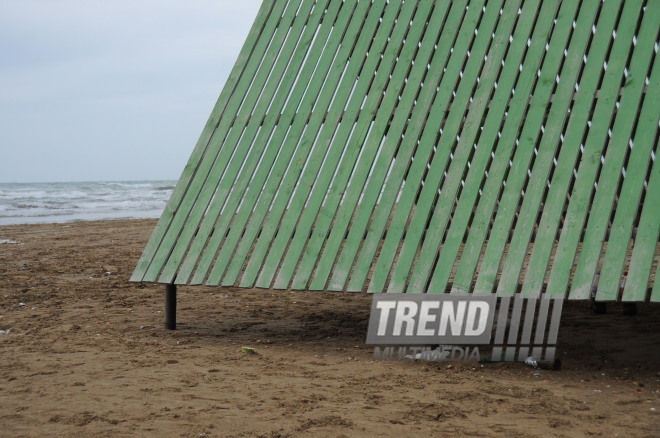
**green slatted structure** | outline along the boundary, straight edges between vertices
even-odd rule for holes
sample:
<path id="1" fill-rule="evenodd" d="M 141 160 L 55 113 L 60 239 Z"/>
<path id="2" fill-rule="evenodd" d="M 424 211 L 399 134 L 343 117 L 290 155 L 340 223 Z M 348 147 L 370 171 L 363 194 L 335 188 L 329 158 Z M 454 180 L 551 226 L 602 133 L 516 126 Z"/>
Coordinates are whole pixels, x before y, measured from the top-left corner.
<path id="1" fill-rule="evenodd" d="M 655 279 L 660 251 L 660 165 L 657 160 L 660 116 L 659 57 L 660 1 L 650 0 L 265 0 L 235 65 L 181 177 L 133 273 L 131 281 L 307 290 L 431 293 L 483 293 L 536 295 L 588 299 L 595 291 L 597 300 L 660 301 L 660 287 Z"/>

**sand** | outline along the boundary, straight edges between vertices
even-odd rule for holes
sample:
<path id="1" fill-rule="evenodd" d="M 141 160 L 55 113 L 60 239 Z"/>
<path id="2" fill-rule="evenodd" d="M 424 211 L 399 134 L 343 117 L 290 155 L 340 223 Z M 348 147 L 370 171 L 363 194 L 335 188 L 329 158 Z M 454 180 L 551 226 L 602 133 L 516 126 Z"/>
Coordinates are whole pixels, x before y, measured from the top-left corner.
<path id="1" fill-rule="evenodd" d="M 637 316 L 625 316 L 613 305 L 607 315 L 593 315 L 584 302 L 568 303 L 563 314 L 558 346 L 563 365 L 560 371 L 535 370 L 520 363 L 483 364 L 373 361 L 371 348 L 364 345 L 370 301 L 367 294 L 296 292 L 199 287 L 179 287 L 179 331 L 163 329 L 163 286 L 127 282 L 156 221 L 136 220 L 0 227 L 0 427 L 0 437 L 133 437 L 355 437 L 370 436 L 653 437 L 660 436 L 660 305 L 641 305 Z M 253 347 L 255 354 L 241 352 L 244 346 Z"/>

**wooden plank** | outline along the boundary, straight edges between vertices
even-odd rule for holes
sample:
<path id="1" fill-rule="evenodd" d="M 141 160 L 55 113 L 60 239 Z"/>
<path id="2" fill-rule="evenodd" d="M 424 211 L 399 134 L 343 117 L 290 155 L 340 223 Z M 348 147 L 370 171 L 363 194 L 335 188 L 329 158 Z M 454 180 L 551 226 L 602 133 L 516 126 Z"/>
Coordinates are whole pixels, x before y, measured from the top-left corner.
<path id="1" fill-rule="evenodd" d="M 476 151 L 471 163 L 452 221 L 429 286 L 429 291 L 445 291 L 460 248 L 466 234 L 468 223 L 475 205 L 489 162 L 500 137 L 498 133 L 503 119 L 508 123 L 520 124 L 523 114 L 525 105 L 507 110 L 513 88 L 521 97 L 529 95 L 544 53 L 543 48 L 548 40 L 554 17 L 557 11 L 558 3 L 544 2 L 539 12 L 539 3 L 525 3 L 508 52 L 490 107 L 486 109 L 487 116 L 480 134 Z M 469 293 L 473 275 L 468 278 L 454 279 L 453 293 Z M 567 18 L 569 30 L 574 12 L 569 9 L 562 14 Z M 519 67 L 524 56 L 525 64 L 519 74 Z M 502 35 L 508 44 L 509 35 Z M 528 49 L 527 42 L 531 36 L 531 43 Z M 488 178 L 497 177 L 489 172 Z"/>
<path id="2" fill-rule="evenodd" d="M 580 255 L 573 279 L 571 294 L 581 297 L 589 297 L 608 228 L 610 216 L 615 200 L 635 122 L 641 102 L 643 87 L 654 52 L 653 47 L 658 35 L 658 18 L 660 14 L 660 2 L 653 2 L 647 6 L 630 63 L 631 66 L 607 148 L 590 214 Z M 598 288 L 597 300 L 616 300 L 619 290 L 616 285 L 620 283 L 623 266 L 629 243 L 630 234 L 622 239 L 617 239 L 617 233 L 611 234 L 606 253 L 621 253 L 621 262 L 617 268 L 610 265 L 610 269 L 603 271 L 599 277 L 603 279 Z M 651 145 L 655 138 L 659 105 L 657 88 L 650 87 L 646 97 L 655 107 L 655 118 L 650 125 L 639 124 L 637 132 L 641 135 L 646 131 L 651 131 L 644 146 L 638 143 L 635 152 L 642 149 L 642 160 L 650 158 Z M 646 167 L 643 162 L 637 167 L 628 166 L 627 182 L 638 173 L 638 187 L 643 186 L 643 179 L 646 174 Z M 618 197 L 621 201 L 617 209 L 617 215 L 629 215 L 631 223 L 637 212 L 633 205 L 627 209 L 622 208 L 629 200 L 622 195 Z M 620 56 L 625 59 L 627 55 L 613 52 L 613 56 Z M 612 281 L 616 276 L 616 283 L 609 285 L 607 281 Z"/>
<path id="3" fill-rule="evenodd" d="M 324 99 L 320 110 L 315 110 L 300 145 L 307 151 L 303 154 L 297 153 L 287 170 L 288 163 L 283 163 L 282 173 L 283 177 L 278 196 L 263 226 L 261 233 L 254 247 L 253 255 L 249 261 L 241 283 L 254 282 L 257 277 L 257 285 L 270 285 L 281 260 L 270 258 L 260 271 L 264 258 L 274 252 L 283 252 L 289 243 L 289 239 L 296 225 L 296 217 L 289 223 L 287 217 L 290 213 L 299 213 L 314 182 L 314 178 L 336 128 L 342 118 L 345 106 L 356 79 L 367 61 L 365 54 L 373 37 L 383 44 L 387 37 L 381 34 L 390 32 L 378 27 L 378 19 L 382 16 L 384 4 L 370 6 L 369 10 L 362 13 L 364 24 L 360 23 L 351 24 L 355 35 L 345 37 L 351 44 L 341 46 L 349 49 L 344 56 L 351 57 L 344 73 L 342 70 L 345 63 L 340 64 L 332 83 L 325 85 L 323 91 Z M 359 81 L 359 87 L 368 86 L 368 76 Z M 396 16 L 397 8 L 385 12 L 385 16 Z M 288 201 L 293 207 L 286 210 Z M 282 201 L 276 202 L 281 195 Z M 280 222 L 286 212 L 285 219 Z M 341 149 L 335 152 L 340 153 Z"/>
<path id="4" fill-rule="evenodd" d="M 186 283 L 196 266 L 197 261 L 204 251 L 211 234 L 215 233 L 217 239 L 225 234 L 230 220 L 235 214 L 239 204 L 250 195 L 245 194 L 248 183 L 253 191 L 260 186 L 259 179 L 267 175 L 271 160 L 261 158 L 275 156 L 298 106 L 314 68 L 312 62 L 302 66 L 303 62 L 310 53 L 321 53 L 339 8 L 338 4 L 333 5 L 326 13 L 327 0 L 315 5 L 306 24 L 303 15 L 298 15 L 305 26 L 285 72 L 281 73 L 274 71 L 271 82 L 277 82 L 279 76 L 283 79 L 277 86 L 277 91 L 271 102 L 261 100 L 255 109 L 248 127 L 238 142 L 232 162 L 226 170 L 218 184 L 213 199 L 205 213 L 198 230 L 189 227 L 188 241 L 195 237 L 177 275 L 177 282 Z M 197 268 L 197 278 L 205 276 L 209 266 L 208 258 Z M 318 23 L 325 15 L 325 20 L 320 28 L 309 23 Z M 217 247 L 210 245 L 209 254 L 215 254 Z M 298 29 L 293 28 L 288 38 L 293 37 Z M 285 47 L 279 55 L 286 59 Z M 241 157 L 245 157 L 244 161 L 240 163 Z M 300 70 L 300 77 L 295 75 Z M 314 39 L 314 46 L 310 45 Z M 183 233 L 179 240 L 183 240 Z"/>
<path id="5" fill-rule="evenodd" d="M 222 282 L 223 285 L 230 285 L 236 282 L 245 261 L 252 245 L 257 236 L 260 231 L 255 226 L 245 232 L 241 239 L 238 249 L 237 254 L 233 254 L 227 251 L 224 259 L 221 251 L 219 258 L 219 262 L 226 260 L 229 265 Z M 294 150 L 282 150 L 279 159 L 281 159 L 281 172 L 278 172 L 277 175 L 283 175 L 286 169 L 284 166 L 285 163 L 289 163 Z M 238 223 L 244 223 L 248 221 L 247 213 L 250 210 L 245 210 L 244 221 L 239 215 L 236 220 Z M 271 191 L 274 197 L 277 194 L 273 187 L 264 187 L 265 191 Z M 289 199 L 287 197 L 281 199 L 279 202 L 287 203 Z M 269 184 L 274 184 L 272 180 Z M 279 181 L 275 181 L 276 185 Z M 233 259 L 229 260 L 230 256 Z"/>
<path id="6" fill-rule="evenodd" d="M 426 75 L 419 83 L 423 83 L 410 114 L 397 110 L 384 141 L 383 150 L 398 147 L 391 171 L 386 179 L 377 173 L 381 168 L 386 173 L 391 165 L 379 157 L 368 183 L 379 189 L 367 188 L 358 213 L 351 227 L 347 240 L 354 241 L 361 239 L 366 229 L 367 233 L 361 248 L 347 287 L 348 291 L 359 291 L 363 289 L 377 249 L 384 233 L 387 221 L 390 215 L 405 176 L 417 147 L 424 148 L 416 144 L 425 126 L 425 122 L 432 105 L 452 48 L 459 30 L 465 10 L 465 2 L 452 2 L 451 8 L 444 9 L 446 16 L 442 17 L 442 26 L 438 33 L 437 48 L 432 54 Z M 346 271 L 356 257 L 357 245 L 351 245 L 340 254 L 332 282 L 337 284 L 343 281 L 339 272 Z M 398 134 L 405 131 L 405 140 Z M 414 88 L 407 88 L 405 93 L 412 92 Z M 432 145 L 426 145 L 427 150 L 431 149 Z M 371 215 L 371 223 L 367 224 Z M 402 102 L 408 101 L 403 97 Z"/>
<path id="7" fill-rule="evenodd" d="M 542 66 L 539 79 L 536 83 L 529 109 L 525 119 L 512 162 L 499 203 L 475 288 L 476 293 L 489 293 L 494 289 L 502 260 L 505 254 L 510 231 L 513 225 L 535 151 L 535 147 L 542 133 L 546 109 L 550 101 L 561 58 L 556 50 L 562 51 L 566 46 L 556 47 L 551 44 L 547 59 Z M 508 289 L 501 288 L 496 292 L 504 294 L 514 294 L 517 288 L 506 285 Z M 517 251 L 526 251 L 526 249 L 517 248 Z"/>
<path id="8" fill-rule="evenodd" d="M 591 128 L 585 143 L 584 150 L 578 169 L 575 184 L 568 207 L 565 224 L 562 230 L 548 285 L 548 293 L 555 296 L 565 293 L 570 277 L 589 205 L 595 181 L 613 112 L 630 45 L 641 9 L 642 1 L 626 1 L 617 30 L 617 36 L 614 40 L 611 52 L 618 55 L 609 58 L 602 85 L 600 94 L 591 122 Z M 572 293 L 568 297 L 574 299 L 579 296 Z M 588 294 L 581 299 L 588 298 Z"/>
<path id="9" fill-rule="evenodd" d="M 460 143 L 450 164 L 450 172 L 441 187 L 441 181 L 450 151 L 454 146 L 458 137 L 462 134 L 460 130 L 464 113 L 456 109 L 448 115 L 443 134 L 438 144 L 438 151 L 445 151 L 444 155 L 437 152 L 430 163 L 430 167 L 400 251 L 398 259 L 394 266 L 388 292 L 404 291 L 420 293 L 425 291 L 425 281 L 419 280 L 427 275 L 432 266 L 428 263 L 429 256 L 420 257 L 417 264 L 412 267 L 421 242 L 428 249 L 429 245 L 439 245 L 439 238 L 442 234 L 437 232 L 436 226 L 444 228 L 441 220 L 430 229 L 425 230 L 428 218 L 439 188 L 441 191 L 439 203 L 449 200 L 450 204 L 443 205 L 452 205 L 469 152 L 472 148 L 472 143 L 467 146 Z M 472 51 L 468 65 L 476 68 L 469 71 L 466 66 L 454 103 L 459 108 L 465 108 L 471 96 L 473 88 L 476 84 L 476 77 L 482 64 L 500 16 L 496 11 L 500 10 L 502 4 L 498 2 L 489 2 L 486 7 Z M 508 28 L 518 14 L 513 14 L 507 9 L 502 16 L 503 27 Z M 407 282 L 409 274 L 413 276 L 410 283 Z M 460 168 L 460 175 L 454 170 Z M 423 241 L 424 231 L 426 235 Z M 435 246 L 435 252 L 439 246 Z"/>
<path id="10" fill-rule="evenodd" d="M 544 286 L 544 282 L 564 206 L 578 157 L 582 140 L 590 115 L 590 111 L 602 72 L 602 68 L 609 46 L 610 40 L 619 12 L 623 5 L 617 2 L 605 2 L 601 11 L 597 30 L 590 45 L 588 57 L 582 73 L 584 79 L 580 82 L 564 137 L 560 145 L 560 152 L 536 233 L 535 242 L 523 283 L 522 293 L 526 296 L 536 295 Z M 593 21 L 590 25 L 591 11 L 581 10 L 576 27 L 576 32 L 585 28 L 591 32 Z M 581 50 L 577 49 L 572 55 L 574 62 L 576 57 L 582 58 Z M 552 298 L 564 296 L 562 291 Z"/>
<path id="11" fill-rule="evenodd" d="M 514 294 L 517 288 L 524 261 L 536 222 L 547 182 L 566 119 L 570 114 L 569 108 L 585 48 L 588 40 L 586 31 L 574 36 L 580 38 L 578 43 L 579 50 L 571 50 L 572 58 L 564 60 L 562 72 L 558 70 L 562 63 L 562 53 L 568 45 L 568 40 L 575 17 L 576 9 L 569 7 L 561 11 L 550 44 L 550 50 L 544 60 L 539 81 L 546 85 L 541 92 L 551 92 L 556 77 L 560 78 L 546 122 L 542 122 L 545 108 L 537 108 L 536 121 L 544 126 L 542 132 L 535 132 L 540 138 L 534 165 L 525 192 L 513 235 L 502 270 L 497 290 L 498 295 Z M 588 18 L 592 18 L 597 8 L 594 3 L 588 13 Z M 527 134 L 524 130 L 521 136 L 527 142 Z M 589 24 L 581 23 L 584 27 L 591 28 Z M 526 160 L 532 159 L 531 154 Z M 517 185 L 514 189 L 521 190 Z M 530 119 L 529 114 L 525 123 Z M 507 244 L 504 240 L 501 245 Z"/>
<path id="12" fill-rule="evenodd" d="M 227 117 L 221 118 L 219 123 L 211 138 L 211 144 L 205 158 L 201 162 L 190 183 L 190 191 L 179 206 L 172 221 L 172 225 L 163 239 L 168 244 L 165 251 L 156 255 L 147 275 L 153 276 L 160 272 L 158 282 L 170 283 L 174 274 L 161 272 L 162 267 L 169 257 L 172 247 L 176 241 L 178 236 L 187 224 L 192 208 L 198 201 L 200 192 L 209 190 L 207 180 L 213 164 L 223 160 L 228 161 L 233 151 L 232 147 L 225 147 L 225 140 L 227 136 L 242 130 L 250 113 L 244 108 L 252 108 L 259 95 L 256 90 L 264 84 L 268 76 L 269 68 L 261 68 L 263 61 L 267 60 L 266 65 L 272 66 L 277 55 L 279 48 L 294 17 L 297 7 L 290 3 L 281 20 L 272 19 L 267 21 L 264 34 L 255 53 L 255 65 L 251 65 L 250 73 L 238 85 L 232 99 L 227 106 Z"/>
<path id="13" fill-rule="evenodd" d="M 155 276 L 145 278 L 146 273 L 170 226 L 175 213 L 182 202 L 193 176 L 206 154 L 210 140 L 239 82 L 244 75 L 250 76 L 248 64 L 258 64 L 258 55 L 253 53 L 266 29 L 266 23 L 271 15 L 277 12 L 278 8 L 274 8 L 276 2 L 272 0 L 265 0 L 262 4 L 234 66 L 203 130 L 171 196 L 155 228 L 131 277 L 130 281 L 155 281 Z"/>
<path id="14" fill-rule="evenodd" d="M 266 144 L 261 134 L 269 135 L 275 123 L 276 115 L 280 112 L 296 75 L 284 75 L 285 70 L 292 66 L 300 66 L 312 41 L 315 31 L 312 27 L 306 26 L 307 18 L 313 8 L 311 19 L 318 19 L 324 14 L 325 4 L 315 4 L 313 0 L 306 0 L 301 5 L 274 63 L 260 95 L 252 108 L 244 105 L 239 112 L 238 120 L 242 120 L 241 115 L 246 114 L 244 129 L 233 129 L 226 138 L 224 147 L 227 152 L 234 149 L 228 161 L 219 157 L 213 165 L 195 204 L 191 209 L 189 218 L 177 239 L 176 244 L 161 274 L 174 277 L 183 259 L 187 252 L 196 259 L 198 253 L 187 251 L 193 237 L 199 245 L 203 245 L 212 230 L 212 225 L 216 220 L 230 192 L 236 189 L 239 183 L 235 180 L 240 169 L 243 178 L 250 176 L 254 165 L 263 151 Z M 188 281 L 188 275 L 178 275 L 176 281 L 185 285 Z M 255 140 L 258 132 L 260 137 Z"/>
<path id="15" fill-rule="evenodd" d="M 418 46 L 418 37 L 406 38 L 417 7 L 423 10 L 422 17 L 430 10 L 431 2 L 417 2 L 413 4 L 404 3 L 385 50 L 376 55 L 382 57 L 373 77 L 373 81 L 362 110 L 358 118 L 350 117 L 350 124 L 341 123 L 339 130 L 345 130 L 347 139 L 338 136 L 332 141 L 339 141 L 347 144 L 337 164 L 329 160 L 325 163 L 310 196 L 310 200 L 302 215 L 298 228 L 306 234 L 306 230 L 312 229 L 312 233 L 305 247 L 291 245 L 283 262 L 297 260 L 298 267 L 294 279 L 294 288 L 300 288 L 307 283 L 318 260 L 318 256 L 326 240 L 329 228 L 359 154 L 362 145 L 377 111 L 382 110 L 391 113 L 391 108 L 397 101 L 398 91 L 383 97 L 383 92 L 390 78 L 394 66 L 399 64 L 399 57 L 407 58 L 400 63 L 407 68 L 413 53 L 405 49 Z M 364 93 L 356 94 L 356 98 L 351 99 L 348 107 L 362 105 Z M 325 285 L 312 281 L 307 288 L 313 290 L 322 290 Z M 416 25 L 412 33 L 419 30 Z M 350 132 L 350 142 L 346 142 Z"/>
<path id="16" fill-rule="evenodd" d="M 648 285 L 660 233 L 660 176 L 660 165 L 658 161 L 656 143 L 656 160 L 652 161 L 642 153 L 635 156 L 635 162 L 631 159 L 629 168 L 636 169 L 632 165 L 637 164 L 637 158 L 648 160 L 648 165 L 652 166 L 651 175 L 649 179 L 645 202 L 641 214 L 624 288 L 623 301 L 645 301 Z M 621 257 L 625 258 L 626 252 L 617 253 L 608 249 L 601 274 L 603 281 L 599 282 L 599 290 L 607 291 L 605 282 L 620 278 L 619 265 L 623 265 Z M 638 207 L 632 201 L 641 196 L 641 187 L 637 183 L 638 176 L 644 174 L 635 172 L 634 176 L 627 174 L 623 189 L 625 196 L 631 196 L 631 207 L 629 207 L 627 198 L 622 196 L 620 200 L 620 209 L 631 208 L 636 212 Z M 649 123 L 649 127 L 658 128 L 657 97 L 654 103 L 647 96 L 640 123 Z M 610 240 L 610 244 L 619 246 L 620 239 L 628 243 L 625 237 L 629 237 L 628 224 L 629 215 L 620 220 L 617 215 L 613 227 L 615 232 L 619 232 L 622 236 Z M 642 138 L 636 137 L 633 152 L 638 148 L 643 149 L 646 141 L 646 134 L 653 129 L 642 131 Z M 655 95 L 658 89 L 657 76 L 657 62 L 655 63 L 653 78 L 655 83 Z M 656 273 L 653 288 L 657 291 L 658 278 Z M 654 294 L 650 301 L 660 301 L 660 296 Z M 652 146 L 657 139 L 657 135 L 649 142 Z M 645 111 L 651 106 L 656 106 L 655 110 Z M 640 169 L 645 168 L 646 164 L 639 163 Z M 614 270 L 614 274 L 609 274 L 610 269 Z M 651 120 L 655 111 L 655 121 Z M 610 290 L 608 296 L 612 296 Z"/>
<path id="17" fill-rule="evenodd" d="M 283 179 L 281 183 L 271 183 L 272 179 L 266 182 L 267 189 L 262 195 L 247 226 L 248 230 L 262 228 L 241 282 L 242 285 L 252 284 L 261 267 L 263 259 L 271 244 L 274 235 L 278 230 L 279 220 L 287 205 L 288 199 L 294 188 L 309 153 L 317 150 L 315 140 L 319 134 L 331 138 L 332 132 L 328 133 L 328 129 L 333 126 L 332 121 L 340 119 L 343 108 L 337 100 L 329 113 L 327 111 L 337 90 L 350 89 L 365 59 L 357 56 L 350 58 L 355 49 L 364 51 L 376 32 L 377 24 L 384 5 L 373 7 L 366 3 L 359 3 L 353 15 L 342 18 L 346 23 L 350 18 L 350 24 L 343 40 L 351 44 L 341 44 L 339 51 L 326 79 L 323 73 L 309 84 L 316 90 L 321 90 L 317 102 L 312 98 L 302 100 L 308 109 L 302 105 L 300 111 L 311 111 L 312 105 L 317 104 L 308 123 L 305 118 L 297 118 L 292 129 L 285 142 L 293 147 L 300 142 L 300 146 L 290 163 L 291 167 L 287 170 L 289 163 L 283 160 L 278 160 L 275 165 L 276 170 L 270 176 L 276 181 Z M 279 194 L 270 211 L 272 201 L 278 190 Z M 239 245 L 247 246 L 247 241 L 243 240 Z M 337 37 L 337 41 L 342 41 L 340 33 Z M 269 218 L 262 222 L 267 212 Z M 328 122 L 320 129 L 326 119 Z M 307 124 L 307 129 L 302 133 Z"/>
<path id="18" fill-rule="evenodd" d="M 174 248 L 158 280 L 162 282 L 172 281 L 176 275 L 176 270 L 187 249 L 189 241 L 196 235 L 205 214 L 212 204 L 223 204 L 228 188 L 220 183 L 230 178 L 223 179 L 227 174 L 241 167 L 247 151 L 258 129 L 255 119 L 262 119 L 271 102 L 281 76 L 288 63 L 310 10 L 314 4 L 314 0 L 304 0 L 299 3 L 290 3 L 275 33 L 261 65 L 234 120 L 231 128 L 222 141 L 223 146 L 207 173 L 200 173 L 204 180 L 194 203 L 189 210 L 189 215 L 181 229 Z M 241 145 L 243 141 L 248 145 Z"/>
<path id="19" fill-rule="evenodd" d="M 295 150 L 294 160 L 287 160 L 281 155 L 276 158 L 271 171 L 263 185 L 264 190 L 260 193 L 260 186 L 248 193 L 246 213 L 253 209 L 253 214 L 234 232 L 231 243 L 234 247 L 238 244 L 237 251 L 246 256 L 249 247 L 245 239 L 239 242 L 243 228 L 247 235 L 254 238 L 262 224 L 264 216 L 269 213 L 273 199 L 279 190 L 283 194 L 280 182 L 290 162 L 305 160 L 316 131 L 310 139 L 310 130 L 305 130 L 306 126 L 318 126 L 322 120 L 333 93 L 324 87 L 334 89 L 340 78 L 352 50 L 352 45 L 341 46 L 343 34 L 356 36 L 359 29 L 363 24 L 368 8 L 367 4 L 358 4 L 356 10 L 350 6 L 342 9 L 338 22 L 329 36 L 330 43 L 319 59 L 328 67 L 316 69 L 310 80 L 308 86 L 298 108 L 294 108 L 294 117 L 290 127 L 282 126 L 285 130 L 285 137 L 280 149 L 288 154 Z M 216 265 L 211 274 L 214 283 L 221 283 L 224 267 Z M 285 209 L 286 203 L 284 195 L 279 202 L 272 203 L 272 209 Z M 258 248 L 252 252 L 252 258 L 263 256 Z M 296 117 L 296 114 L 311 114 L 309 122 L 306 117 Z M 219 247 L 222 236 L 218 236 L 214 249 Z M 273 139 L 276 143 L 282 141 L 280 137 Z M 267 233 L 265 225 L 261 236 Z M 311 112 L 316 103 L 315 112 Z M 232 221 L 231 216 L 225 220 Z"/>
<path id="20" fill-rule="evenodd" d="M 396 148 L 389 142 L 380 147 L 391 119 L 401 114 L 407 119 L 425 73 L 442 24 L 448 9 L 441 6 L 436 7 L 431 14 L 432 2 L 422 2 L 417 10 L 386 88 L 381 102 L 374 105 L 373 113 L 375 117 L 370 129 L 361 136 L 352 135 L 348 148 L 355 155 L 360 154 L 352 173 L 345 167 L 335 176 L 335 184 L 322 209 L 336 212 L 326 243 L 320 254 L 318 264 L 310 285 L 311 289 L 323 289 L 332 270 L 333 276 L 327 287 L 328 290 L 343 290 L 353 261 L 340 257 L 340 246 L 344 244 L 342 254 L 347 252 L 356 253 L 361 242 L 362 232 L 357 238 L 343 240 L 350 223 L 354 215 L 359 216 L 364 226 L 372 210 L 373 205 L 381 190 L 381 186 Z M 362 227 L 354 220 L 351 224 L 351 232 Z M 371 207 L 365 206 L 365 199 L 374 199 Z M 368 179 L 372 181 L 377 180 L 376 184 L 364 187 Z M 340 203 L 340 196 L 344 192 L 344 196 Z"/>
<path id="21" fill-rule="evenodd" d="M 280 211 L 272 218 L 277 219 L 282 218 L 276 238 L 267 255 L 266 261 L 257 281 L 257 285 L 271 285 L 281 261 L 281 268 L 275 280 L 275 288 L 288 288 L 299 257 L 308 239 L 315 215 L 324 197 L 335 167 L 341 156 L 353 122 L 358 115 L 361 99 L 357 96 L 365 96 L 371 85 L 373 74 L 359 74 L 359 70 L 375 72 L 380 56 L 394 27 L 394 22 L 399 14 L 404 12 L 399 9 L 400 5 L 390 5 L 385 7 L 384 14 L 375 35 L 371 34 L 368 41 L 361 41 L 355 52 L 364 65 L 350 65 L 346 73 L 347 81 L 343 82 L 348 87 L 340 88 L 319 136 L 315 143 L 320 153 L 310 158 L 306 165 L 305 173 L 301 176 L 298 187 L 292 197 L 290 207 L 283 217 Z M 372 24 L 374 12 L 378 18 L 382 13 L 382 8 L 375 11 L 370 11 L 366 23 Z M 289 189 L 293 193 L 295 182 L 292 178 Z M 356 98 L 351 100 L 351 94 L 355 94 Z M 370 56 L 364 56 L 368 50 Z M 369 49 L 372 39 L 373 43 Z"/>
<path id="22" fill-rule="evenodd" d="M 396 210 L 402 212 L 393 216 L 379 255 L 374 268 L 374 273 L 368 287 L 368 292 L 380 292 L 384 290 L 391 267 L 397 253 L 397 249 L 405 230 L 407 221 L 415 203 L 416 193 L 421 183 L 430 156 L 434 152 L 437 134 L 443 120 L 446 116 L 448 107 L 452 99 L 454 88 L 460 77 L 462 68 L 467 58 L 467 53 L 474 36 L 474 31 L 482 15 L 483 3 L 471 3 L 461 23 L 457 38 L 450 48 L 450 58 L 438 87 L 432 108 L 426 121 L 424 126 L 436 126 L 434 129 L 423 129 L 419 144 L 402 192 Z M 469 93 L 467 82 L 463 88 L 459 87 L 457 95 L 461 99 L 455 102 L 455 108 L 460 107 L 456 102 L 464 102 L 470 98 L 462 96 Z M 481 62 L 475 57 L 473 63 Z M 486 34 L 482 32 L 482 38 L 487 38 Z M 450 152 L 440 151 L 448 156 Z"/>
<path id="23" fill-rule="evenodd" d="M 504 79 L 502 85 L 510 92 L 490 102 L 490 108 L 487 108 L 492 86 L 498 73 L 502 55 L 496 55 L 491 48 L 488 58 L 496 57 L 496 63 L 492 63 L 490 71 L 483 69 L 480 85 L 488 85 L 487 89 L 483 89 L 472 104 L 478 110 L 475 114 L 472 107 L 466 121 L 454 159 L 431 220 L 432 228 L 427 234 L 421 253 L 430 255 L 421 259 L 411 278 L 411 286 L 416 289 L 425 287 L 429 277 L 431 277 L 428 288 L 429 292 L 444 293 L 466 230 L 485 172 L 492 150 L 493 142 L 484 139 L 490 137 L 495 138 L 502 119 L 507 117 L 505 111 L 513 84 Z M 509 69 L 505 74 L 516 77 L 521 60 L 523 49 L 529 39 L 529 33 L 537 17 L 535 32 L 538 38 L 531 40 L 529 53 L 535 53 L 524 60 L 523 72 L 526 68 L 537 71 L 556 11 L 559 6 L 559 2 L 545 1 L 539 13 L 539 4 L 534 2 L 526 2 L 523 9 L 524 16 L 520 17 L 513 39 L 524 43 L 520 48 L 518 58 L 508 59 L 512 52 L 508 52 L 506 61 L 510 61 Z M 499 37 L 499 47 L 495 46 L 495 51 L 504 51 L 509 45 L 509 38 L 514 29 L 505 28 L 502 32 L 495 32 Z M 461 160 L 467 161 L 478 136 L 479 143 L 468 168 L 454 166 L 460 156 L 459 151 L 463 152 L 464 156 Z M 434 271 L 434 256 L 440 247 L 445 229 L 448 232 Z M 451 198 L 457 198 L 458 203 L 453 213 L 454 219 L 447 230 L 452 210 L 446 206 L 451 204 Z M 486 112 L 491 122 L 483 127 L 481 119 Z M 518 5 L 509 3 L 506 7 L 511 7 L 513 12 L 518 11 Z M 516 93 L 528 94 L 524 87 L 516 88 Z"/>

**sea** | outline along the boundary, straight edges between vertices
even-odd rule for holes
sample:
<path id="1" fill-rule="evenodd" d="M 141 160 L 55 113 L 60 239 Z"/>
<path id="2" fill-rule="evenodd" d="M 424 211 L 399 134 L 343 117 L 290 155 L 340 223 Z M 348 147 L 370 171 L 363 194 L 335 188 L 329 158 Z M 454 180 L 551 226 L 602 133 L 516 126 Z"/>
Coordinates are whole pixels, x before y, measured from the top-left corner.
<path id="1" fill-rule="evenodd" d="M 174 188 L 176 181 L 164 180 L 157 181 L 76 182 L 40 183 L 0 183 L 0 225 L 71 222 L 116 219 L 147 218 L 159 218 Z"/>

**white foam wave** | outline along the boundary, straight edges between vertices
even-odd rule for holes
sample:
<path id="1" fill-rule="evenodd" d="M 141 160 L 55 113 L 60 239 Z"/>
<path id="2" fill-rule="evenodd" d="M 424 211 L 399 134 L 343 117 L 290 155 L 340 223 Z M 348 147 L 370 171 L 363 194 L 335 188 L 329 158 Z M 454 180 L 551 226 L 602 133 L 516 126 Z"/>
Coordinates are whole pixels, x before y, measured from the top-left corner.
<path id="1" fill-rule="evenodd" d="M 154 181 L 152 182 L 103 182 L 36 184 L 0 184 L 0 225 L 24 223 L 47 222 L 63 222 L 81 220 L 95 220 L 104 219 L 158 217 L 167 203 L 174 187 L 174 181 Z"/>

